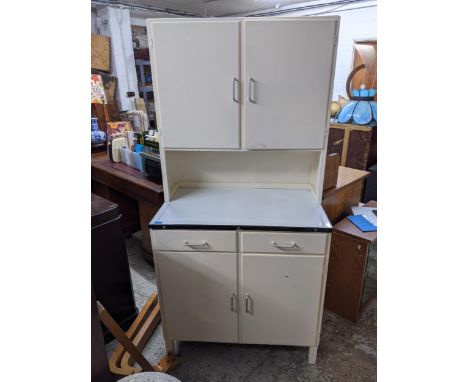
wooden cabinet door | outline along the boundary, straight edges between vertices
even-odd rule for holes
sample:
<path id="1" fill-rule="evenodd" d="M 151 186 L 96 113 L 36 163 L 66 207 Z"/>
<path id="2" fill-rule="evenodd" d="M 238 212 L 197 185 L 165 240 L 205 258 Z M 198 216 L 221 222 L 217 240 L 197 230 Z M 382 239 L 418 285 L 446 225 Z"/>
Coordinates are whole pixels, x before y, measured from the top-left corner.
<path id="1" fill-rule="evenodd" d="M 241 332 L 241 343 L 309 346 L 316 345 L 320 310 L 322 282 L 325 256 L 320 255 L 241 254 L 242 311 Z"/>
<path id="2" fill-rule="evenodd" d="M 185 21 L 156 22 L 151 25 L 150 35 L 153 41 L 151 53 L 153 79 L 157 108 L 158 125 L 161 129 L 164 148 L 184 148 L 195 149 L 200 148 L 231 149 L 240 148 L 240 88 L 239 84 L 240 68 L 239 21 Z"/>
<path id="3" fill-rule="evenodd" d="M 244 85 L 245 120 L 245 144 L 247 149 L 322 149 L 324 145 L 325 131 L 328 123 L 331 86 L 334 72 L 334 42 L 337 20 L 329 19 L 288 20 L 280 18 L 276 20 L 246 20 L 244 37 L 245 51 L 244 62 L 245 66 Z"/>
<path id="4" fill-rule="evenodd" d="M 157 252 L 156 256 L 161 290 L 162 313 L 165 320 L 165 329 L 168 337 L 175 340 L 221 342 L 238 342 L 237 270 L 237 254 L 233 253 L 201 252 Z"/>

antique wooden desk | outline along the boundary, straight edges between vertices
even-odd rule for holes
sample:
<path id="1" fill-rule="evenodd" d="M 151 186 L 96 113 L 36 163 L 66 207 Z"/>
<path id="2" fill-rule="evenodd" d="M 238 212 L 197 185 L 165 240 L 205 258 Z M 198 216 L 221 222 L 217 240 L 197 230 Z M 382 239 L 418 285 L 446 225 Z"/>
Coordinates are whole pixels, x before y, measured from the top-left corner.
<path id="1" fill-rule="evenodd" d="M 346 218 L 333 227 L 330 254 L 330 259 L 328 271 L 326 292 L 325 297 L 325 307 L 355 322 L 358 321 L 360 312 L 374 296 L 371 296 L 368 301 L 362 301 L 367 266 L 367 262 L 370 245 L 377 240 L 377 232 L 363 232 L 353 224 Z M 377 207 L 376 201 L 371 201 L 364 206 L 371 207 Z"/>
<path id="2" fill-rule="evenodd" d="M 351 213 L 351 206 L 356 206 L 361 200 L 364 182 L 369 173 L 369 172 L 341 166 L 339 168 L 337 185 L 323 192 L 322 205 L 331 223 L 334 224 Z"/>
<path id="3" fill-rule="evenodd" d="M 160 207 L 164 200 L 163 189 L 162 185 L 155 183 L 145 174 L 122 163 L 114 163 L 109 160 L 106 152 L 101 152 L 92 154 L 91 159 L 91 175 L 92 181 L 91 188 L 93 193 L 110 200 L 117 204 L 122 215 L 122 228 L 125 233 L 130 233 L 135 232 L 141 229 L 141 232 L 145 257 L 152 263 L 152 251 L 148 224 Z"/>

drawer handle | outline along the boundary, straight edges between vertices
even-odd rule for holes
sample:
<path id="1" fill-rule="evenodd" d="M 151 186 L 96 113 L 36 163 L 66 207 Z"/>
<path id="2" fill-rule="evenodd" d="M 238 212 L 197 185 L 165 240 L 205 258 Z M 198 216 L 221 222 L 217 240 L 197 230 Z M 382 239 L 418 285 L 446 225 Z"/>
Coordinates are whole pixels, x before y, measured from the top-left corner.
<path id="1" fill-rule="evenodd" d="M 277 243 L 274 241 L 272 241 L 271 244 L 273 247 L 280 248 L 296 248 L 297 246 L 296 242 L 292 241 L 286 244 L 287 243 Z"/>
<path id="2" fill-rule="evenodd" d="M 209 246 L 207 242 L 208 241 L 197 242 L 199 243 L 195 242 L 184 241 L 184 245 L 186 246 L 193 247 L 207 247 Z"/>

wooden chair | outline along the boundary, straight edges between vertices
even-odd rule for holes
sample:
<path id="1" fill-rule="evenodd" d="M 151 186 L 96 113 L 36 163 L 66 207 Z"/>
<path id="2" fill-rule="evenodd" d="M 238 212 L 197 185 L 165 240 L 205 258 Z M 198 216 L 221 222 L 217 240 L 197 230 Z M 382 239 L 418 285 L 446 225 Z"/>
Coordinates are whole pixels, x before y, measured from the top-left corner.
<path id="1" fill-rule="evenodd" d="M 118 375 L 127 376 L 141 372 L 154 372 L 165 373 L 179 364 L 179 359 L 175 354 L 169 353 L 161 359 L 158 364 L 151 365 L 143 355 L 142 351 L 160 321 L 160 306 L 157 294 L 153 293 L 150 297 L 129 329 L 126 334 L 121 328 L 101 303 L 97 301 L 97 307 L 100 320 L 108 330 L 112 333 L 119 343 L 112 355 L 109 361 L 110 372 Z"/>

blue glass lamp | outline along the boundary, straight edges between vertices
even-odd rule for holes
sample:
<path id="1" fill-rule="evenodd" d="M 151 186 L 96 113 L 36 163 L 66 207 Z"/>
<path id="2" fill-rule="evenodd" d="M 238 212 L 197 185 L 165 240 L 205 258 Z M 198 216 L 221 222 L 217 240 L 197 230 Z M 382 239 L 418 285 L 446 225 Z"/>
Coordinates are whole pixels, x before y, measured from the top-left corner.
<path id="1" fill-rule="evenodd" d="M 371 88 L 372 89 L 361 88 L 363 89 L 353 89 L 351 101 L 342 107 L 337 116 L 337 123 L 363 125 L 377 125 L 377 103 L 373 101 L 376 94 L 376 90 Z"/>

